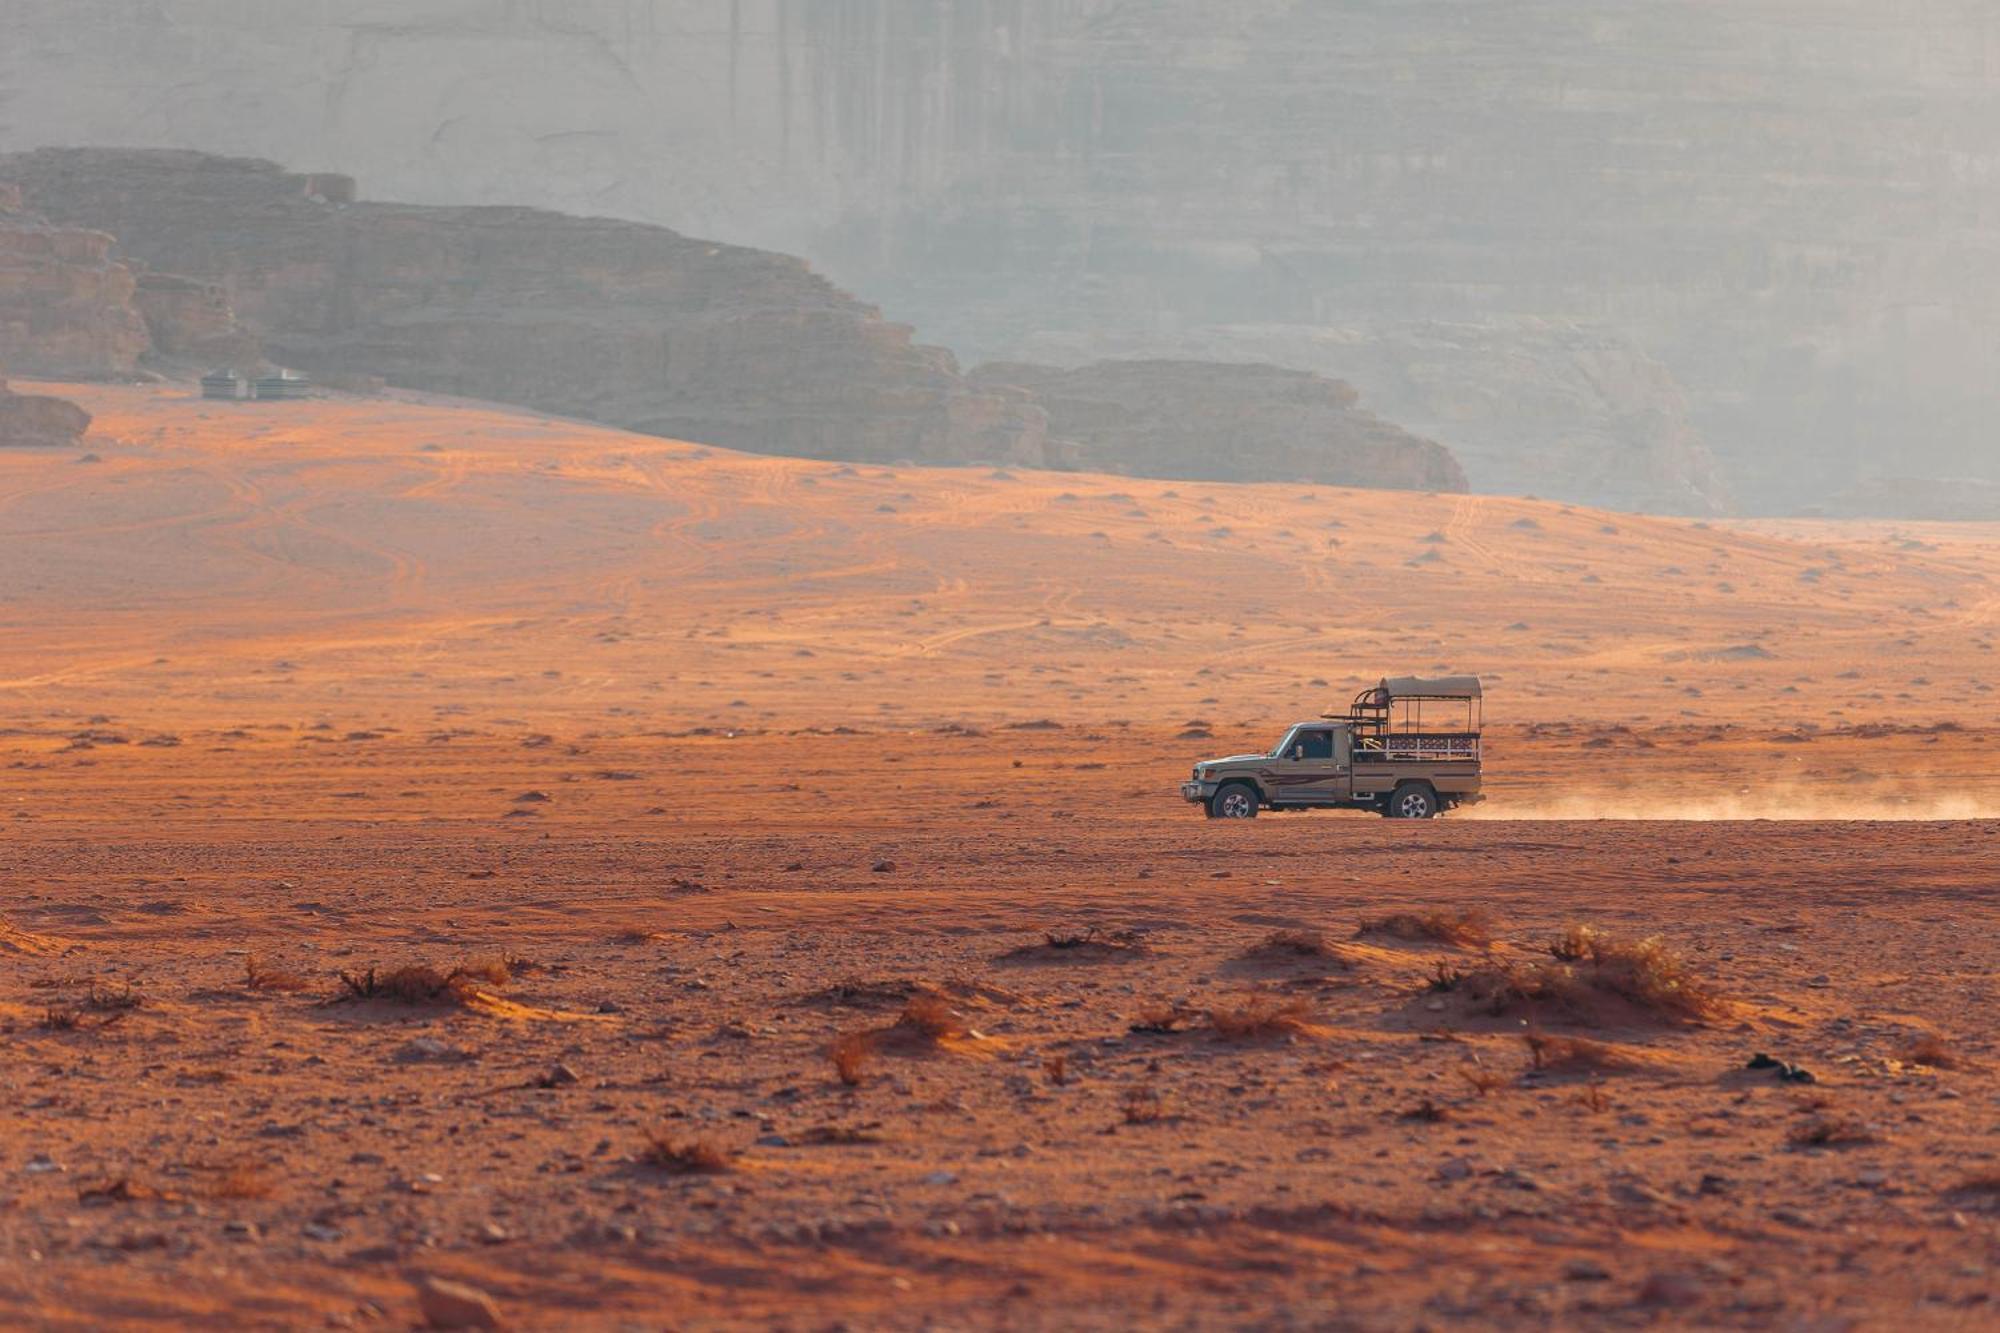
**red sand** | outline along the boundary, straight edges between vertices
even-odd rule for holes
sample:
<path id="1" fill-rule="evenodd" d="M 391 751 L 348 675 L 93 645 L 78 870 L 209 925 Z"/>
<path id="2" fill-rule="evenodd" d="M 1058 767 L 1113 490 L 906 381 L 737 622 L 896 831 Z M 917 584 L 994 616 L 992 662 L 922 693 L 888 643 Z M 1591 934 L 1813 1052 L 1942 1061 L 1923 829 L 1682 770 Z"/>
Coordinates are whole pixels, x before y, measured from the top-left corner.
<path id="1" fill-rule="evenodd" d="M 285 1327 L 415 1321 L 422 1275 L 474 1282 L 516 1327 L 1338 1326 L 1650 1324 L 1811 1328 L 1986 1325 L 2000 1225 L 1994 1133 L 1992 648 L 2000 554 L 1989 529 L 1917 525 L 1691 524 L 1528 501 L 759 459 L 436 399 L 206 405 L 179 388 L 60 387 L 97 414 L 97 458 L 0 453 L 0 762 L 8 766 L 0 1003 L 17 1077 L 0 1119 L 0 1323 L 89 1328 L 154 1321 Z M 1411 827 L 1348 814 L 1209 824 L 1173 796 L 1191 760 L 1259 745 L 1387 671 L 1485 674 L 1492 801 L 1473 817 Z M 1676 1025 L 1622 1003 L 1486 1014 L 1437 976 L 1531 963 L 1569 923 L 1666 940 L 1729 1006 L 1706 1024 Z M 539 964 L 455 1007 L 325 1002 L 368 970 L 509 955 Z M 839 1033 L 890 1028 L 913 985 L 936 988 L 966 1031 L 935 1047 L 887 1037 L 849 1089 L 825 1054 Z M 1353 933 L 1362 918 L 1429 907 L 1491 914 L 1491 951 Z M 1529 1070 L 1526 1029 L 1612 1042 L 1627 1070 L 1554 1075 Z M 1305 1003 L 1303 1032 L 1238 1042 L 1209 1031 L 1257 996 Z M 720 1174 L 673 1175 L 640 1159 L 656 1128 L 740 1155 Z M 1242 957 L 1278 929 L 1324 931 L 1327 957 Z M 1090 929 L 1135 932 L 1135 949 L 1017 950 Z M 1759 1049 L 1813 1070 L 1812 1085 L 1740 1068 Z M 1133 1034 L 1135 1020 L 1179 1005 L 1191 1031 Z M 247 986 L 248 956 L 305 989 Z M 1819 1123 L 1867 1141 L 1793 1145 Z"/>

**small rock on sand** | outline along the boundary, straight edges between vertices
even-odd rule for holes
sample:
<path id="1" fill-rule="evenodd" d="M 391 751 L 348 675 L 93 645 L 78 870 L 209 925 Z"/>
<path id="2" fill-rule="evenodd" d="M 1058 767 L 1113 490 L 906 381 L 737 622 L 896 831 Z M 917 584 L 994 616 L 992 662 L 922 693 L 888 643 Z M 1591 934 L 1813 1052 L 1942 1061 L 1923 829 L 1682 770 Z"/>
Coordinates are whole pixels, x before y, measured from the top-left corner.
<path id="1" fill-rule="evenodd" d="M 420 1308 L 428 1326 L 435 1329 L 500 1328 L 502 1323 L 497 1305 L 487 1293 L 471 1285 L 428 1276 L 420 1282 L 418 1291 Z"/>

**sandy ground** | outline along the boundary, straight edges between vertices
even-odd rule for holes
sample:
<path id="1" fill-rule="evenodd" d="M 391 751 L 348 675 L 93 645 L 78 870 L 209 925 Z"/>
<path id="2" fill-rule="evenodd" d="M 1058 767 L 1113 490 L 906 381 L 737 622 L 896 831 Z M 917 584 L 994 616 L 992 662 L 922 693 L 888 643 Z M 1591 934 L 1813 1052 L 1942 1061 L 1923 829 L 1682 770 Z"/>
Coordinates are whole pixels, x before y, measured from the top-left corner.
<path id="1" fill-rule="evenodd" d="M 1920 525 L 1698 524 L 1512 500 L 761 459 L 429 398 L 204 405 L 181 388 L 61 387 L 98 415 L 90 454 L 0 454 L 0 1015 L 11 1075 L 0 1109 L 0 1325 L 416 1326 L 426 1278 L 472 1283 L 513 1327 L 1990 1328 L 2000 1237 L 2000 1091 L 1992 1029 L 2000 791 L 1991 687 L 2000 550 L 1990 529 Z M 1257 747 L 1387 671 L 1486 675 L 1491 802 L 1422 826 L 1328 813 L 1210 824 L 1174 797 L 1192 760 Z M 1576 925 L 1666 948 L 1638 973 L 1550 947 Z M 468 971 L 430 1000 L 356 995 L 412 964 Z M 1403 911 L 1479 917 L 1459 943 L 1360 926 Z M 1743 1066 L 1761 1051 L 1814 1077 Z"/>

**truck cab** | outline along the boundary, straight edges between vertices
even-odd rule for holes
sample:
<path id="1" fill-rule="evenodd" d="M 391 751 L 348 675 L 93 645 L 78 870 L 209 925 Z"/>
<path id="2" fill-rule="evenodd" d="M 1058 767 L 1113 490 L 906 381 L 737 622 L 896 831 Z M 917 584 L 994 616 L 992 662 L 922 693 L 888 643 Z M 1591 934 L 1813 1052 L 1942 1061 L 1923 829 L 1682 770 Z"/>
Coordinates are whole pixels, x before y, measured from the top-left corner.
<path id="1" fill-rule="evenodd" d="M 1433 818 L 1452 808 L 1481 801 L 1482 690 L 1477 676 L 1388 678 L 1357 695 L 1347 711 L 1292 725 L 1269 751 L 1202 761 L 1180 789 L 1184 800 L 1202 805 L 1211 818 L 1254 818 L 1261 810 L 1358 809 L 1404 819 Z"/>

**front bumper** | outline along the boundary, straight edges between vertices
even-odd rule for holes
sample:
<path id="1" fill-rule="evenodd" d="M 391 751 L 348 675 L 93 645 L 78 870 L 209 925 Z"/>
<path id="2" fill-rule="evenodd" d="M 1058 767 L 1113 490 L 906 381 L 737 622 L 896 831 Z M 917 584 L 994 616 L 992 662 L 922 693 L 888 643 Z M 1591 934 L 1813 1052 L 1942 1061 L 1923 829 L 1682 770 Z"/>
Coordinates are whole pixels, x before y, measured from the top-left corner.
<path id="1" fill-rule="evenodd" d="M 1211 782 L 1191 781 L 1182 782 L 1180 789 L 1181 796 L 1186 801 L 1193 803 L 1205 803 L 1213 796 L 1217 784 Z"/>

